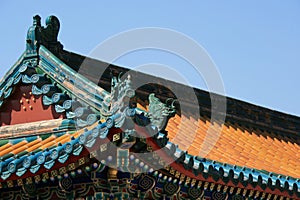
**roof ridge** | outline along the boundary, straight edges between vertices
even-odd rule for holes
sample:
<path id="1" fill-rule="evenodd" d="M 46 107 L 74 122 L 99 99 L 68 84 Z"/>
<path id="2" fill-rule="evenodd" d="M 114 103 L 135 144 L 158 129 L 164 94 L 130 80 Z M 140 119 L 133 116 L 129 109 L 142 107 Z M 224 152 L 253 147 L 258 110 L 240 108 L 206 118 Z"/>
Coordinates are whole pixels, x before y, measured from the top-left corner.
<path id="1" fill-rule="evenodd" d="M 248 127 L 258 128 L 274 132 L 280 135 L 287 134 L 292 137 L 298 138 L 300 144 L 300 116 L 297 116 L 268 108 L 230 97 L 226 97 L 227 101 L 227 112 L 222 114 L 226 116 L 226 121 L 235 123 L 239 123 L 243 126 Z M 78 71 L 81 64 L 85 62 L 89 64 L 91 68 L 96 69 L 96 68 L 107 67 L 106 71 L 103 74 L 99 82 L 99 77 L 93 77 L 93 74 L 84 74 L 89 80 L 99 85 L 106 90 L 109 91 L 111 79 L 109 72 L 118 73 L 122 73 L 124 74 L 130 70 L 129 68 L 122 67 L 84 56 L 68 51 L 62 50 L 58 56 L 62 60 L 67 63 L 70 63 L 73 70 Z M 200 115 L 210 118 L 211 112 L 211 95 L 218 99 L 221 95 L 213 93 L 197 88 L 193 88 L 197 96 L 200 107 Z M 162 101 L 170 97 L 176 98 L 173 96 L 167 96 L 171 93 L 165 88 L 163 86 L 148 84 L 146 89 L 146 87 L 139 88 L 136 92 L 141 99 L 146 100 L 148 94 L 154 91 L 161 91 L 160 94 L 156 94 Z M 151 77 L 152 82 L 158 82 L 162 80 L 171 84 L 171 83 L 183 88 L 188 86 L 175 82 L 171 80 L 167 80 L 137 71 L 133 71 L 135 75 L 141 77 Z M 185 104 L 193 109 L 194 105 L 190 105 L 187 99 L 187 102 L 180 102 Z"/>

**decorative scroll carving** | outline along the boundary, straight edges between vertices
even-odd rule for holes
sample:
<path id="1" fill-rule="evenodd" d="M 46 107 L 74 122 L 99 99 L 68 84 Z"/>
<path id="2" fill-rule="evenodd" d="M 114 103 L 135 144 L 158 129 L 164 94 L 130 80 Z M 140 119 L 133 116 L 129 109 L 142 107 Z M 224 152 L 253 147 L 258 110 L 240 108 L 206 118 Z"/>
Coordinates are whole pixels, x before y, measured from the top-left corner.
<path id="1" fill-rule="evenodd" d="M 193 187 L 190 188 L 189 187 L 187 192 L 189 196 L 193 199 L 197 199 L 203 196 L 204 192 L 204 191 L 199 188 Z"/>
<path id="2" fill-rule="evenodd" d="M 154 178 L 150 176 L 146 175 L 145 175 L 139 182 L 138 186 L 141 190 L 145 192 L 152 189 L 154 187 L 155 183 L 156 183 Z"/>
<path id="3" fill-rule="evenodd" d="M 164 189 L 164 193 L 168 195 L 168 196 L 172 196 L 176 194 L 178 191 L 179 193 L 180 187 L 178 184 L 171 183 L 173 182 L 167 182 L 166 184 L 165 182 Z"/>
<path id="4" fill-rule="evenodd" d="M 72 179 L 69 177 L 65 178 L 64 178 L 59 181 L 59 185 L 62 190 L 62 191 L 67 192 L 68 192 L 72 189 L 73 185 Z"/>
<path id="5" fill-rule="evenodd" d="M 28 196 L 32 197 L 33 195 L 34 197 L 37 189 L 35 184 L 24 184 L 22 187 L 22 188 L 26 195 L 27 193 L 28 195 Z"/>
<path id="6" fill-rule="evenodd" d="M 215 191 L 214 193 L 213 191 L 212 197 L 213 199 L 218 200 L 223 200 L 227 199 L 227 196 L 229 196 L 225 193 Z"/>

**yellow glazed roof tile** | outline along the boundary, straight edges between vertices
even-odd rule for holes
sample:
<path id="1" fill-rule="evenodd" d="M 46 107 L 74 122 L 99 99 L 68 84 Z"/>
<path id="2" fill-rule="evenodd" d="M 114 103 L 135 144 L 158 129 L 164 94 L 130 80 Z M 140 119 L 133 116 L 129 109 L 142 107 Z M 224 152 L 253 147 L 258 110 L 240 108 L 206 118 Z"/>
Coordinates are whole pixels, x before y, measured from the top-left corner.
<path id="1" fill-rule="evenodd" d="M 192 118 L 182 117 L 175 115 L 175 117 L 171 118 L 166 129 L 171 142 L 178 144 L 179 148 L 187 150 L 189 154 L 196 156 L 201 156 L 201 152 L 206 152 L 203 157 L 221 162 L 225 162 L 229 164 L 264 170 L 280 174 L 288 175 L 296 178 L 300 178 L 300 148 L 299 144 L 275 138 L 273 133 L 258 130 L 250 131 L 236 124 L 224 124 L 221 128 L 215 123 L 212 125 L 208 119 L 202 119 L 196 120 Z M 207 132 L 210 126 L 213 134 L 208 134 Z M 210 149 L 202 151 L 204 147 L 209 147 Z M 215 137 L 219 129 L 219 138 Z M 192 124 L 196 125 L 196 130 Z M 190 138 L 189 136 L 194 136 Z"/>

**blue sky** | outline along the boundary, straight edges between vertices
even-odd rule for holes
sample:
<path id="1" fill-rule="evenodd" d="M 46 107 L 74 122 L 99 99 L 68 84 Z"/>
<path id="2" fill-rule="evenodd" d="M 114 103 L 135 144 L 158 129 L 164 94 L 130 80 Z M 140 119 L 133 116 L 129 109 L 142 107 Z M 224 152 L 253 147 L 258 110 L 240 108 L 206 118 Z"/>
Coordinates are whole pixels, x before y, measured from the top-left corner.
<path id="1" fill-rule="evenodd" d="M 54 14 L 60 19 L 61 25 L 59 39 L 67 50 L 86 55 L 101 42 L 111 36 L 128 29 L 146 27 L 156 27 L 169 28 L 183 33 L 192 38 L 205 48 L 216 64 L 223 79 L 226 95 L 232 97 L 276 110 L 300 116 L 300 94 L 298 90 L 300 83 L 300 1 L 295 0 L 285 1 L 274 0 L 262 1 L 166 1 L 150 1 L 146 2 L 138 1 L 109 1 L 105 2 L 99 1 L 53 1 L 49 2 L 33 1 L 4 1 L 0 2 L 1 31 L 0 44 L 0 77 L 14 64 L 25 48 L 25 40 L 27 29 L 32 23 L 32 15 L 39 14 L 42 18 L 42 24 L 47 16 Z M 121 66 L 133 66 L 151 62 L 161 63 L 173 66 L 180 71 L 185 71 L 186 63 L 173 55 L 161 52 L 154 52 L 145 50 L 125 56 L 116 61 Z M 203 81 L 187 74 L 187 78 L 191 79 L 191 84 L 201 88 L 207 89 Z"/>

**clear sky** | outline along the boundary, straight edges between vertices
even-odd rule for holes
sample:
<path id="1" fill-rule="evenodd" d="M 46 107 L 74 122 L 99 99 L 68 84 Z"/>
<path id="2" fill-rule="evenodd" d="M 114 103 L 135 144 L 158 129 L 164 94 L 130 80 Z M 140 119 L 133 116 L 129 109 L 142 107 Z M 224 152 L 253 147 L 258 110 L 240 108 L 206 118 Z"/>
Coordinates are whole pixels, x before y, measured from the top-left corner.
<path id="1" fill-rule="evenodd" d="M 277 0 L 255 1 L 161 1 L 70 1 L 11 1 L 5 0 L 0 2 L 0 24 L 1 28 L 0 47 L 0 77 L 14 64 L 24 50 L 27 30 L 32 23 L 32 15 L 39 14 L 42 18 L 43 25 L 46 17 L 52 14 L 56 15 L 60 20 L 61 24 L 59 39 L 67 50 L 86 55 L 101 42 L 111 36 L 128 29 L 146 27 L 160 27 L 173 29 L 183 33 L 192 38 L 205 48 L 215 62 L 222 77 L 227 96 L 232 97 L 269 108 L 300 116 L 300 28 L 300 1 L 296 0 L 282 1 Z M 121 58 L 116 62 L 123 66 L 134 66 L 149 62 L 156 62 L 175 66 L 177 70 L 184 70 L 186 63 L 165 53 L 142 51 Z M 191 83 L 201 88 L 206 89 L 203 81 L 191 78 Z"/>

